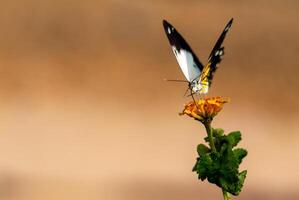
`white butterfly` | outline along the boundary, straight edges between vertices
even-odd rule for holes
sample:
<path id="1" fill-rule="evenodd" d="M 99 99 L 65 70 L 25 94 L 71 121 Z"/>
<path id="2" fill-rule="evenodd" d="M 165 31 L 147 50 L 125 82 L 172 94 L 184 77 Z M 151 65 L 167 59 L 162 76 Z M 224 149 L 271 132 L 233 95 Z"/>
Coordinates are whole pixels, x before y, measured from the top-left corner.
<path id="1" fill-rule="evenodd" d="M 194 53 L 191 48 L 185 40 L 175 28 L 169 23 L 165 19 L 163 22 L 164 29 L 170 43 L 172 49 L 176 57 L 178 63 L 188 83 L 188 89 L 190 90 L 192 97 L 194 93 L 203 94 L 207 94 L 213 78 L 213 75 L 217 68 L 217 64 L 221 62 L 221 58 L 224 54 L 224 48 L 222 45 L 223 41 L 233 22 L 233 19 L 231 19 L 226 26 L 223 31 L 213 48 L 211 52 L 206 65 L 204 66 L 199 60 Z"/>

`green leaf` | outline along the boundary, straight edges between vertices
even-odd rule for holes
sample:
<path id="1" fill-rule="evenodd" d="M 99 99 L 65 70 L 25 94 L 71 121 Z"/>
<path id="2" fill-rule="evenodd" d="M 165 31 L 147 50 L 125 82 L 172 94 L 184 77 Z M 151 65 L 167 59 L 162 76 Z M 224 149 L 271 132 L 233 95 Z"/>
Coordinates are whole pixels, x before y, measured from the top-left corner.
<path id="1" fill-rule="evenodd" d="M 238 149 L 233 150 L 233 152 L 235 156 L 238 161 L 238 165 L 239 164 L 241 163 L 243 158 L 247 155 L 247 150 L 240 148 L 236 148 Z"/>
<path id="2" fill-rule="evenodd" d="M 225 135 L 223 129 L 213 129 L 213 137 L 215 145 L 217 152 L 212 152 L 210 148 L 209 148 L 203 144 L 199 144 L 197 148 L 198 154 L 199 156 L 195 165 L 192 170 L 198 174 L 198 178 L 202 180 L 202 181 L 206 179 L 211 183 L 215 184 L 226 191 L 234 195 L 238 195 L 241 190 L 245 180 L 247 171 L 246 170 L 239 173 L 239 166 L 241 163 L 243 158 L 247 155 L 247 151 L 241 148 L 233 149 L 241 140 L 241 134 L 238 130 L 227 135 Z M 205 138 L 206 142 L 208 140 Z"/>
<path id="3" fill-rule="evenodd" d="M 212 132 L 213 136 L 217 138 L 218 137 L 219 137 L 223 136 L 224 132 L 224 130 L 220 128 L 215 128 L 217 129 L 212 128 Z"/>
<path id="4" fill-rule="evenodd" d="M 192 169 L 193 172 L 196 172 L 198 167 L 199 160 L 199 156 L 196 160 L 197 160 L 193 168 Z"/>
<path id="5" fill-rule="evenodd" d="M 197 147 L 198 156 L 199 155 L 204 155 L 209 152 L 210 152 L 210 150 L 207 146 L 203 144 L 199 144 Z"/>
<path id="6" fill-rule="evenodd" d="M 232 132 L 228 134 L 226 138 L 227 138 L 227 140 L 232 147 L 236 146 L 239 142 L 240 140 L 241 142 L 241 132 L 239 131 L 234 131 L 236 132 Z"/>
<path id="7" fill-rule="evenodd" d="M 244 183 L 246 176 L 247 172 L 246 170 L 242 171 L 242 172 L 237 174 L 237 176 L 235 176 L 233 182 L 229 182 L 228 179 L 221 178 L 221 185 L 224 190 L 234 195 L 238 195 L 240 193 Z"/>
<path id="8" fill-rule="evenodd" d="M 213 162 L 210 156 L 210 155 L 205 154 L 207 155 L 200 156 L 198 161 L 197 168 L 196 170 L 198 174 L 198 178 L 202 180 L 202 181 L 208 177 L 209 175 L 209 171 L 210 173 Z"/>
<path id="9" fill-rule="evenodd" d="M 209 142 L 209 140 L 208 136 L 204 138 L 205 142 Z"/>
<path id="10" fill-rule="evenodd" d="M 242 188 L 244 184 L 245 179 L 247 174 L 247 170 L 242 171 L 241 173 L 239 173 L 238 177 L 239 179 L 237 191 L 239 191 L 234 195 L 238 195 L 241 191 Z"/>

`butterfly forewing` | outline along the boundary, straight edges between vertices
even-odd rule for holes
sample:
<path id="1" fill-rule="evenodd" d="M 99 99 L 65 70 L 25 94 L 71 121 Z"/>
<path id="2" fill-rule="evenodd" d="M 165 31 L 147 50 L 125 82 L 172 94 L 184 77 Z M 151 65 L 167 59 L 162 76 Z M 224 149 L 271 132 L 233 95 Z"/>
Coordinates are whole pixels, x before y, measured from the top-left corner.
<path id="1" fill-rule="evenodd" d="M 225 38 L 227 33 L 231 27 L 233 22 L 233 17 L 227 24 L 219 38 L 213 48 L 209 56 L 209 60 L 216 52 L 216 51 L 220 49 L 223 42 Z"/>
<path id="2" fill-rule="evenodd" d="M 176 57 L 178 63 L 184 75 L 189 82 L 191 82 L 200 76 L 201 73 L 203 69 L 203 66 L 198 59 L 188 44 L 185 40 L 177 31 L 172 25 L 165 20 L 163 20 L 163 24 L 165 32 L 167 36 L 173 51 Z"/>
<path id="3" fill-rule="evenodd" d="M 226 26 L 223 31 L 213 48 L 211 52 L 208 60 L 208 64 L 205 66 L 203 71 L 209 72 L 207 73 L 202 73 L 201 76 L 200 80 L 205 81 L 203 80 L 208 81 L 209 85 L 211 85 L 211 82 L 213 78 L 213 75 L 217 68 L 217 66 L 221 61 L 222 57 L 224 54 L 224 48 L 222 45 L 227 33 L 231 27 L 233 22 L 233 19 L 231 19 Z"/>

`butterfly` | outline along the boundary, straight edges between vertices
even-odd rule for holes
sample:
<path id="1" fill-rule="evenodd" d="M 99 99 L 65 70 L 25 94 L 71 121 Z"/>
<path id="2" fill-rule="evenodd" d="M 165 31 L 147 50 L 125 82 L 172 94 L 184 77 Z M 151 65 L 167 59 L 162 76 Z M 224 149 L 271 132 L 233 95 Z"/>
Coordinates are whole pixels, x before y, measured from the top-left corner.
<path id="1" fill-rule="evenodd" d="M 201 63 L 190 47 L 186 41 L 182 36 L 170 23 L 165 20 L 163 22 L 164 29 L 170 43 L 172 50 L 183 73 L 187 81 L 177 80 L 169 80 L 172 81 L 177 81 L 188 82 L 188 88 L 186 94 L 190 89 L 190 94 L 193 99 L 193 94 L 207 94 L 210 86 L 213 79 L 213 76 L 217 68 L 217 66 L 221 61 L 222 57 L 224 54 L 224 48 L 222 45 L 227 33 L 231 27 L 233 22 L 233 17 L 227 24 L 224 29 L 222 33 L 214 46 L 208 58 L 208 62 L 205 66 Z"/>

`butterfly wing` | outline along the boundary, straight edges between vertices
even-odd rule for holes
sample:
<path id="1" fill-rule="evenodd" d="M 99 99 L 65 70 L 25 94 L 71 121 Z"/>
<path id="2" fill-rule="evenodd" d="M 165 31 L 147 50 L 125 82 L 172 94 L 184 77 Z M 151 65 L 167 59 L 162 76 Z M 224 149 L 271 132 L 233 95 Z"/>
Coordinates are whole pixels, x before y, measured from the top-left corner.
<path id="1" fill-rule="evenodd" d="M 203 66 L 198 59 L 188 44 L 182 36 L 177 31 L 172 25 L 165 20 L 163 20 L 163 24 L 165 32 L 167 36 L 173 51 L 179 65 L 186 79 L 190 82 L 191 82 L 199 77 L 203 69 Z"/>
<path id="2" fill-rule="evenodd" d="M 214 46 L 214 47 L 211 52 L 208 61 L 208 63 L 204 68 L 202 73 L 200 79 L 202 85 L 210 86 L 213 78 L 213 76 L 217 68 L 217 63 L 218 65 L 221 61 L 222 57 L 224 54 L 224 48 L 222 45 L 227 33 L 231 27 L 233 22 L 233 17 L 228 23 L 224 29 L 222 33 Z"/>

